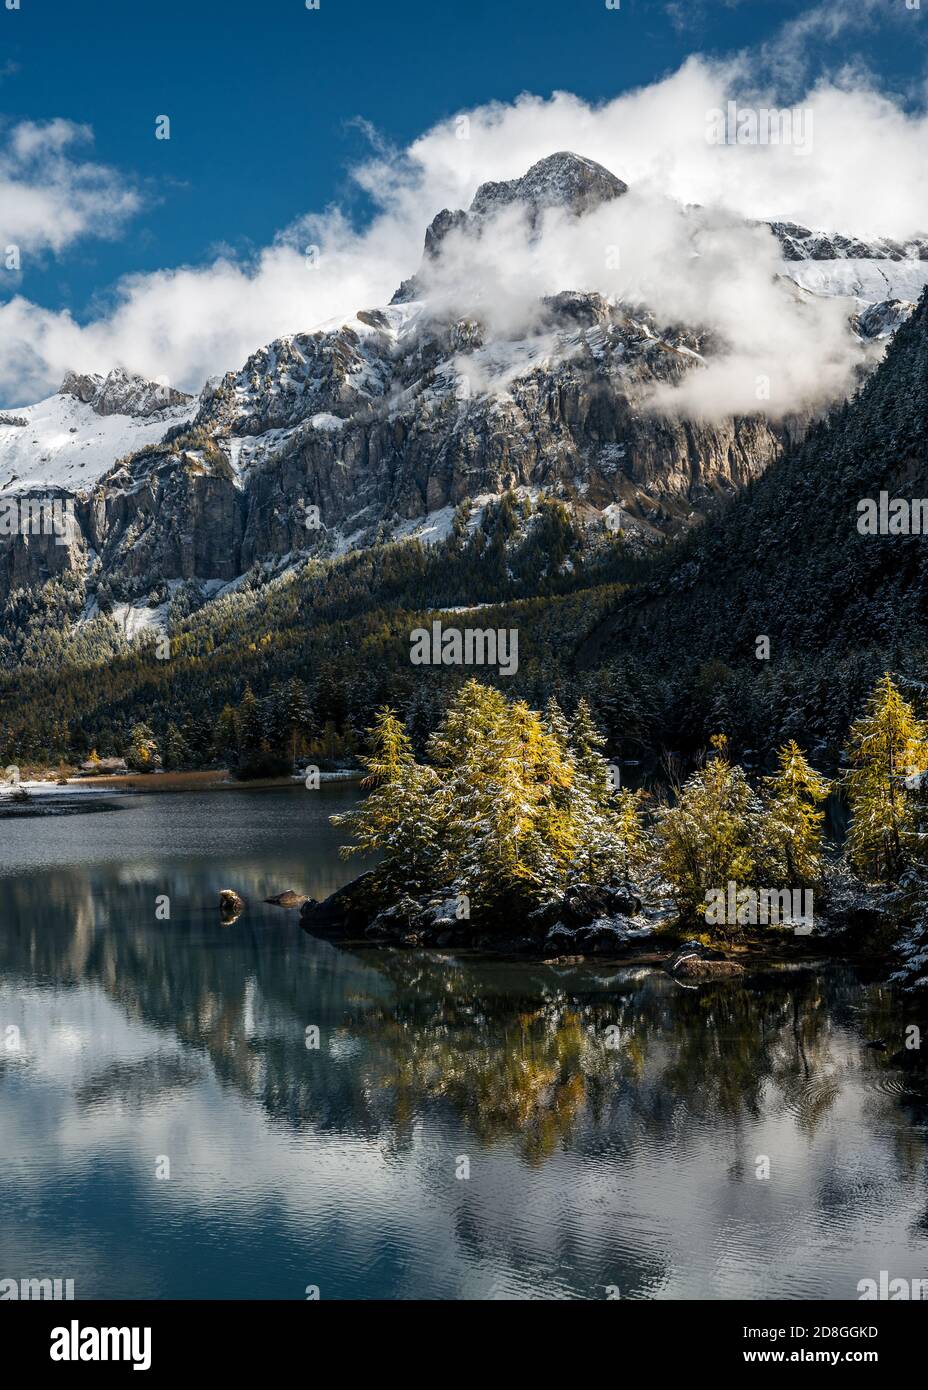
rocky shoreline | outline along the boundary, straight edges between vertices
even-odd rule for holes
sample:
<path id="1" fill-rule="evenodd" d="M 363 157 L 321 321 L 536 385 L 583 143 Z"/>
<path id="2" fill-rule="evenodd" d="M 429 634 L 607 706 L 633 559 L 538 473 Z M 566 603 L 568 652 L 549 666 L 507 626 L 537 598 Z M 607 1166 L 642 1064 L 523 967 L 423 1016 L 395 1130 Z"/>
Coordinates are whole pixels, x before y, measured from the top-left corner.
<path id="1" fill-rule="evenodd" d="M 824 939 L 811 941 L 781 933 L 765 942 L 749 941 L 728 949 L 710 946 L 682 928 L 671 905 L 665 900 L 645 907 L 639 894 L 629 885 L 596 886 L 581 884 L 569 889 L 560 901 L 530 914 L 513 927 L 512 923 L 462 920 L 455 915 L 455 899 L 421 902 L 407 897 L 384 909 L 373 873 L 365 873 L 320 902 L 309 898 L 300 907 L 301 927 L 307 934 L 339 945 L 448 950 L 538 961 L 544 964 L 573 964 L 591 958 L 628 964 L 663 965 L 680 980 L 699 981 L 741 977 L 788 963 L 807 965 L 833 955 Z"/>

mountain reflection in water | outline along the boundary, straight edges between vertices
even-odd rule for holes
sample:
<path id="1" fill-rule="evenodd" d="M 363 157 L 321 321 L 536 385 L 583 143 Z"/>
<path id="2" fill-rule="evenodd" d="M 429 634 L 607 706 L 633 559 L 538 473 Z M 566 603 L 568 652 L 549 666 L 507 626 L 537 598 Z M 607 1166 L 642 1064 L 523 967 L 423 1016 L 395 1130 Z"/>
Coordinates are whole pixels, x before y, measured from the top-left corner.
<path id="1" fill-rule="evenodd" d="M 0 857 L 0 1117 L 0 1277 L 74 1277 L 78 1297 L 303 1297 L 311 1284 L 326 1298 L 601 1298 L 613 1286 L 625 1297 L 855 1298 L 857 1282 L 888 1268 L 894 1276 L 924 1277 L 928 1263 L 927 1077 L 863 1046 L 878 1035 L 901 1046 L 903 1019 L 893 993 L 843 968 L 783 972 L 753 981 L 685 988 L 660 971 L 592 963 L 561 967 L 378 949 L 343 951 L 303 934 L 297 916 L 261 902 L 287 887 L 321 897 L 352 876 L 326 817 L 357 794 L 345 787 L 138 797 L 113 814 L 4 823 Z M 217 893 L 225 886 L 241 892 L 249 907 L 231 927 L 220 923 Z M 155 919 L 155 897 L 170 897 L 171 920 Z M 757 1177 L 760 1158 L 769 1157 L 770 1178 Z"/>

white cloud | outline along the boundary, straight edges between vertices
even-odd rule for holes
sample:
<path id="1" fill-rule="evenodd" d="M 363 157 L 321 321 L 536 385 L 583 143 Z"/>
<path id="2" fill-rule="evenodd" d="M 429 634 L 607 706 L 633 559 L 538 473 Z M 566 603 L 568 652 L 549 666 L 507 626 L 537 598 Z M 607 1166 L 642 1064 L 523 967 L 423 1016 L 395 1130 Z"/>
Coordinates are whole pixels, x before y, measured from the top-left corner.
<path id="1" fill-rule="evenodd" d="M 648 301 L 658 315 L 714 328 L 728 343 L 729 355 L 701 379 L 698 390 L 705 409 L 756 408 L 755 376 L 768 374 L 784 408 L 803 406 L 847 388 L 850 359 L 841 309 L 830 304 L 815 313 L 797 308 L 794 294 L 773 282 L 777 251 L 770 235 L 743 225 L 744 220 L 778 217 L 851 234 L 906 236 L 928 229 L 928 117 L 907 111 L 857 74 L 820 80 L 801 100 L 813 115 L 813 146 L 801 154 L 789 146 L 718 146 L 706 140 L 707 112 L 756 87 L 756 73 L 743 55 L 724 65 L 693 57 L 665 79 L 594 107 L 567 93 L 486 106 L 468 113 L 467 140 L 454 119 L 430 130 L 403 152 L 377 151 L 355 174 L 378 209 L 369 227 L 353 228 L 337 210 L 305 218 L 249 262 L 224 255 L 206 266 L 169 269 L 121 281 L 110 311 L 84 325 L 19 297 L 0 307 L 0 398 L 17 405 L 53 390 L 68 367 L 101 371 L 118 364 L 196 391 L 207 375 L 237 367 L 260 343 L 386 302 L 399 282 L 418 268 L 425 225 L 441 207 L 466 207 L 481 181 L 516 177 L 552 151 L 570 149 L 600 162 L 630 184 L 631 194 L 573 227 L 550 217 L 541 242 L 531 249 L 516 228 L 488 240 L 476 265 L 461 247 L 437 290 L 452 297 L 463 287 L 478 291 L 503 328 L 526 318 L 530 300 L 542 293 L 588 288 Z M 23 127 L 12 159 L 64 160 L 74 127 L 54 122 L 42 138 Z M 606 273 L 603 247 L 615 240 L 621 249 L 621 274 Z M 701 204 L 701 219 L 685 216 L 676 204 Z M 318 269 L 311 270 L 305 247 L 320 247 Z"/>
<path id="2" fill-rule="evenodd" d="M 17 246 L 23 256 L 49 251 L 59 253 L 83 235 L 107 236 L 116 234 L 139 206 L 138 195 L 111 169 L 75 156 L 74 148 L 91 141 L 90 129 L 58 118 L 46 123 L 22 122 L 7 129 L 0 152 L 0 247 Z"/>

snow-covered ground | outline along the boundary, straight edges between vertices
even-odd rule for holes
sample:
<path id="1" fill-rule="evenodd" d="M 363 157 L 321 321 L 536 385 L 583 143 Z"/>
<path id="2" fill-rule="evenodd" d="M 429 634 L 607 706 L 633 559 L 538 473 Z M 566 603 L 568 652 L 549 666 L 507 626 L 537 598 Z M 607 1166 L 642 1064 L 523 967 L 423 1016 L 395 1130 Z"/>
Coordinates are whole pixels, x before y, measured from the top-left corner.
<path id="1" fill-rule="evenodd" d="M 74 795 L 93 797 L 104 795 L 112 795 L 112 791 L 98 786 L 88 786 L 72 780 L 63 785 L 56 781 L 33 781 L 25 780 L 15 785 L 0 780 L 0 802 L 15 796 L 25 790 L 32 799 L 45 799 L 66 796 L 70 799 Z"/>
<path id="2" fill-rule="evenodd" d="M 116 625 L 122 630 L 127 640 L 131 641 L 142 633 L 149 631 L 163 633 L 167 631 L 167 615 L 168 607 L 166 603 L 153 608 L 149 607 L 146 603 L 133 605 L 121 603 L 114 605 L 111 616 Z"/>
<path id="3" fill-rule="evenodd" d="M 160 440 L 169 427 L 192 418 L 197 404 L 166 409 L 155 416 L 137 418 L 125 415 L 97 415 L 90 406 L 70 395 L 56 394 L 34 405 L 0 410 L 0 419 L 25 419 L 26 425 L 0 423 L 0 492 L 40 487 L 63 487 L 75 491 L 95 483 L 118 459 Z"/>

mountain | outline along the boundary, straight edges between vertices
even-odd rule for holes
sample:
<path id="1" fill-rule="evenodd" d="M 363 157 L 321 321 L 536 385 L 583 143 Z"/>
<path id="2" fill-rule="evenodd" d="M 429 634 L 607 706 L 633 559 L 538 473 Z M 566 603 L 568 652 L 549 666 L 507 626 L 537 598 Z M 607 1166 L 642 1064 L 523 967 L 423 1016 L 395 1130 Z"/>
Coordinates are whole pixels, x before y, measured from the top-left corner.
<path id="1" fill-rule="evenodd" d="M 0 489 L 63 489 L 74 496 L 75 532 L 64 547 L 53 537 L 0 537 L 0 602 L 15 588 L 69 572 L 82 586 L 90 614 L 100 585 L 119 602 L 141 604 L 160 585 L 196 580 L 218 591 L 258 566 L 271 573 L 388 537 L 439 540 L 448 535 L 456 509 L 465 504 L 475 525 L 490 502 L 510 490 L 562 498 L 583 524 L 620 531 L 639 552 L 688 527 L 761 474 L 809 424 L 805 414 L 773 424 L 761 412 L 712 420 L 658 414 L 646 407 L 655 386 L 678 384 L 725 349 L 706 328 L 658 320 L 646 305 L 615 303 L 571 285 L 538 301 L 530 325 L 513 336 L 487 330 L 478 301 L 464 315 L 432 305 L 428 296 L 429 272 L 456 233 L 475 249 L 496 216 L 514 209 L 533 235 L 551 208 L 578 222 L 629 191 L 626 184 L 602 166 L 569 152 L 557 152 L 513 180 L 480 185 L 468 209 L 439 211 L 425 233 L 422 266 L 388 304 L 257 349 L 240 370 L 210 381 L 195 401 L 116 371 L 104 379 L 69 375 L 56 397 L 0 418 Z M 925 244 L 865 243 L 772 222 L 783 253 L 782 273 L 802 296 L 841 296 L 861 345 L 861 364 L 905 321 L 928 274 Z"/>
<path id="2" fill-rule="evenodd" d="M 442 209 L 426 229 L 423 261 L 427 264 L 439 258 L 448 234 L 455 231 L 478 240 L 483 227 L 503 210 L 514 206 L 524 211 L 532 230 L 537 229 L 545 209 L 559 208 L 578 218 L 627 192 L 628 186 L 601 165 L 564 150 L 542 159 L 519 178 L 507 181 L 489 182 L 480 185 L 467 211 Z M 423 291 L 420 275 L 404 282 L 394 295 L 392 304 L 416 300 Z"/>
<path id="3" fill-rule="evenodd" d="M 847 728 L 877 677 L 890 668 L 923 713 L 928 713 L 928 537 L 912 525 L 912 502 L 928 497 L 928 296 L 925 292 L 910 319 L 900 326 L 882 363 L 853 400 L 838 407 L 733 502 L 661 559 L 658 576 L 627 594 L 583 642 L 577 656 L 580 667 L 594 670 L 618 652 L 631 667 L 646 667 L 665 686 L 659 718 L 667 742 L 703 743 L 721 727 L 739 746 L 765 750 L 791 736 L 816 745 L 824 757 L 835 761 Z M 866 498 L 878 506 L 881 494 L 900 503 L 893 534 L 870 534 L 859 526 Z M 758 657 L 758 637 L 768 638 L 770 655 Z"/>
<path id="4" fill-rule="evenodd" d="M 168 427 L 191 419 L 196 407 L 196 398 L 116 369 L 104 376 L 68 373 L 56 394 L 34 405 L 0 413 L 0 493 L 23 489 L 62 488 L 72 493 L 96 481 L 118 458 L 160 441 Z"/>
<path id="5" fill-rule="evenodd" d="M 928 496 L 928 292 L 859 392 L 809 429 L 732 501 L 710 510 L 701 526 L 636 558 L 619 537 L 600 536 L 563 502 L 506 495 L 466 521 L 459 508 L 448 536 L 429 545 L 376 543 L 274 572 L 259 568 L 232 582 L 161 581 L 142 603 L 131 604 L 101 581 L 89 607 L 80 570 L 63 570 L 55 582 L 11 595 L 0 618 L 0 763 L 127 753 L 135 723 L 148 723 L 161 745 L 190 750 L 183 759 L 198 765 L 243 756 L 235 731 L 247 726 L 280 758 L 297 709 L 305 748 L 317 759 L 343 756 L 358 747 L 378 708 L 388 703 L 401 712 L 420 752 L 465 670 L 410 666 L 410 633 L 464 611 L 473 625 L 518 631 L 518 671 L 500 680 L 508 695 L 540 709 L 552 693 L 570 710 L 585 695 L 615 757 L 646 760 L 663 747 L 688 757 L 723 730 L 742 759 L 757 770 L 777 746 L 794 737 L 824 769 L 836 767 L 849 725 L 881 672 L 890 669 L 921 713 L 928 716 L 928 565 L 924 535 L 861 535 L 859 503 L 866 498 Z M 170 650 L 162 653 L 150 636 L 170 637 Z M 209 486 L 211 474 L 203 471 L 190 485 Z"/>

